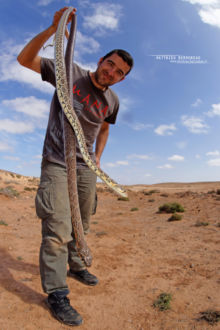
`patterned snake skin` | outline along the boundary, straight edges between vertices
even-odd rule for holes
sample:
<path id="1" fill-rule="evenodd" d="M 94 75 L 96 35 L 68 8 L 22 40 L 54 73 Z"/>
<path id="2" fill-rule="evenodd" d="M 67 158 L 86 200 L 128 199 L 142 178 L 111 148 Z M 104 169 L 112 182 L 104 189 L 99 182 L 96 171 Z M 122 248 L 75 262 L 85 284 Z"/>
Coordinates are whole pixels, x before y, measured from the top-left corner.
<path id="1" fill-rule="evenodd" d="M 74 14 L 72 20 L 71 29 L 66 51 L 65 60 L 64 59 L 64 39 L 66 24 L 69 16 L 73 9 L 73 7 L 69 7 L 63 14 L 60 20 L 56 34 L 55 41 L 55 69 L 57 93 L 59 101 L 65 115 L 63 116 L 64 134 L 65 157 L 67 168 L 68 186 L 70 203 L 72 224 L 76 240 L 76 244 L 79 256 L 85 262 L 86 266 L 90 266 L 92 262 L 92 256 L 84 238 L 83 230 L 79 206 L 77 188 L 76 165 L 76 158 L 75 154 L 76 146 L 76 138 L 84 160 L 90 169 L 94 171 L 110 188 L 122 197 L 127 197 L 126 191 L 115 182 L 93 162 L 88 152 L 82 128 L 73 108 L 73 95 L 71 86 L 73 86 L 72 79 L 72 61 L 76 27 L 76 17 Z"/>

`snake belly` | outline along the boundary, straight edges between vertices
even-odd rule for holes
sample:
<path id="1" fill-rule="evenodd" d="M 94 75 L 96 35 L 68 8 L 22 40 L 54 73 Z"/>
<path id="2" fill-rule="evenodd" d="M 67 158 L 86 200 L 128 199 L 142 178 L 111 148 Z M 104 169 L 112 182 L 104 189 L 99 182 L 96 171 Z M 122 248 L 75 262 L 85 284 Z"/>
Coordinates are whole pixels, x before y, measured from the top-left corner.
<path id="1" fill-rule="evenodd" d="M 57 93 L 59 101 L 64 113 L 73 129 L 75 133 L 82 156 L 85 162 L 90 169 L 115 192 L 119 195 L 123 197 L 127 197 L 127 194 L 123 187 L 120 186 L 112 179 L 102 170 L 98 168 L 91 158 L 89 154 L 81 125 L 71 103 L 70 96 L 69 98 L 68 84 L 66 74 L 66 69 L 64 57 L 64 39 L 65 31 L 67 20 L 69 16 L 73 9 L 73 7 L 69 7 L 63 14 L 60 20 L 56 34 L 55 43 L 55 67 L 56 83 Z"/>

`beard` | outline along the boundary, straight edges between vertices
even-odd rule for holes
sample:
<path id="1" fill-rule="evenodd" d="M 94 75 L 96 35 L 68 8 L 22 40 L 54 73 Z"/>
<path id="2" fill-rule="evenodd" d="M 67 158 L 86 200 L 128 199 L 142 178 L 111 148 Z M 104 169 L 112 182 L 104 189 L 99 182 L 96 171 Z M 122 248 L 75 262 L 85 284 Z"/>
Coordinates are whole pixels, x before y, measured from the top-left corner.
<path id="1" fill-rule="evenodd" d="M 113 85 L 112 78 L 108 76 L 106 72 L 104 70 L 100 70 L 98 67 L 97 69 L 94 73 L 94 78 L 97 83 L 104 88 L 106 88 L 112 85 Z"/>

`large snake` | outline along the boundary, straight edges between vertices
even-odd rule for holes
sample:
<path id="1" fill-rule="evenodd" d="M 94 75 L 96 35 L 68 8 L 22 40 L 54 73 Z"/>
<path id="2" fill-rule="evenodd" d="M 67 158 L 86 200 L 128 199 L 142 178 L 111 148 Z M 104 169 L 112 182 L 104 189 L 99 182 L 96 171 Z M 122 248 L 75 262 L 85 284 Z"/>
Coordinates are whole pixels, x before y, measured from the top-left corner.
<path id="1" fill-rule="evenodd" d="M 70 14 L 73 10 L 73 7 L 69 7 L 63 14 L 59 22 L 55 38 L 55 71 L 57 95 L 64 114 L 63 118 L 64 134 L 65 162 L 66 160 L 68 185 L 71 213 L 71 217 L 76 243 L 78 254 L 87 266 L 90 266 L 92 261 L 92 256 L 84 238 L 82 223 L 79 206 L 77 188 L 76 161 L 76 138 L 83 158 L 88 167 L 99 177 L 114 191 L 122 197 L 127 197 L 126 191 L 114 181 L 94 163 L 89 154 L 81 125 L 75 112 L 73 106 L 73 97 L 72 88 L 73 84 L 72 69 L 72 62 L 76 28 L 76 15 L 73 15 L 70 33 L 67 45 L 65 59 L 64 58 L 64 38 L 67 21 Z"/>

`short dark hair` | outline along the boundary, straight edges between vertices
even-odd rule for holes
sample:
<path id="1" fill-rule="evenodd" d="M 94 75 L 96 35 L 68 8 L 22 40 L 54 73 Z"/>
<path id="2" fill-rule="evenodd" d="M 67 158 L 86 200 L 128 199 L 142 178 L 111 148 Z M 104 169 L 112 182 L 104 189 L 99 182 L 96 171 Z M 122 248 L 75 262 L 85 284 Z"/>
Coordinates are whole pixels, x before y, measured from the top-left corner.
<path id="1" fill-rule="evenodd" d="M 127 75 L 131 70 L 134 64 L 134 61 L 132 57 L 127 51 L 120 49 L 115 49 L 113 50 L 108 53 L 103 57 L 103 61 L 107 58 L 114 54 L 116 54 L 122 58 L 130 67 L 129 71 L 125 74 Z"/>

